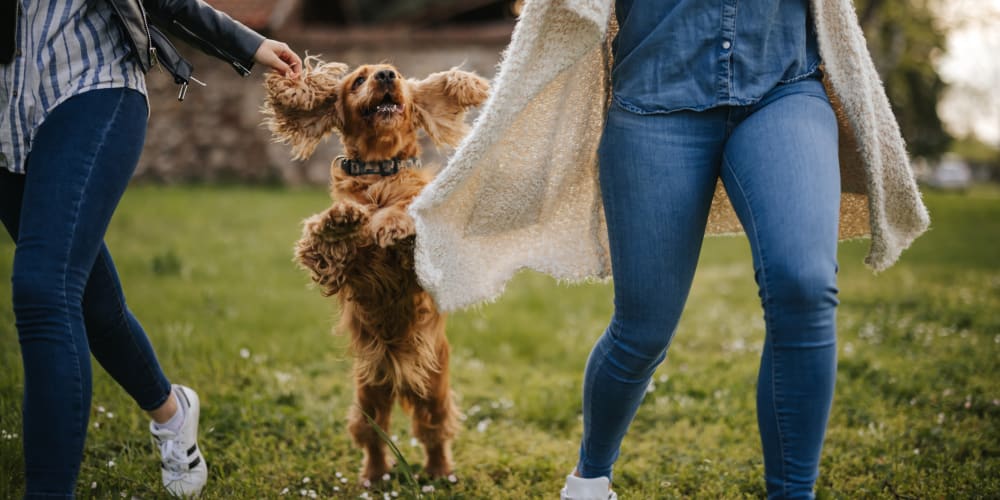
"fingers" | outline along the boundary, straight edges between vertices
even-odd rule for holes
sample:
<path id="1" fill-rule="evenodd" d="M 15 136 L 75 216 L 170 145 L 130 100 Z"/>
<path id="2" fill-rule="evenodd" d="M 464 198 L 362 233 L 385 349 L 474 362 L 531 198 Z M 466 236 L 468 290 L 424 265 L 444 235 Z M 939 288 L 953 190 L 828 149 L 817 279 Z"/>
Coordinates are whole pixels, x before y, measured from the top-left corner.
<path id="1" fill-rule="evenodd" d="M 275 71 L 282 74 L 287 77 L 292 76 L 296 76 L 289 73 L 293 73 L 290 66 L 283 61 L 280 56 L 276 56 L 269 58 L 269 62 L 268 65 Z"/>
<path id="2" fill-rule="evenodd" d="M 301 71 L 302 65 L 302 61 L 296 53 L 286 46 L 285 46 L 283 51 L 279 54 L 279 58 L 286 63 L 293 75 L 289 75 L 287 76 L 297 77 Z"/>
<path id="3" fill-rule="evenodd" d="M 302 65 L 300 57 L 284 43 L 269 39 L 264 41 L 258 49 L 254 57 L 255 61 L 266 66 L 286 77 L 298 78 Z"/>

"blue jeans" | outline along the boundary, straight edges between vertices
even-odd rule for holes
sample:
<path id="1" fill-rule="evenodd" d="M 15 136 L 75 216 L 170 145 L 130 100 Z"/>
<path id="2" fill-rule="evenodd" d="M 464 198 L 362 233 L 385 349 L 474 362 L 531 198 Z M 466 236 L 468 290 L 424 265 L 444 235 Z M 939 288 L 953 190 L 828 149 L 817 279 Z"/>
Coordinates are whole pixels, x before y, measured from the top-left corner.
<path id="1" fill-rule="evenodd" d="M 81 462 L 91 403 L 91 351 L 102 367 L 147 411 L 165 403 L 171 390 L 143 329 L 127 307 L 111 256 L 103 241 L 108 224 L 136 166 L 144 140 L 148 108 L 144 95 L 126 88 L 89 91 L 59 104 L 38 129 L 24 175 L 0 172 L 0 218 L 16 244 L 12 276 L 13 304 L 24 369 L 23 440 L 26 475 L 26 497 L 71 498 Z"/>
<path id="2" fill-rule="evenodd" d="M 600 180 L 609 230 L 616 309 L 608 327 L 593 349 L 585 371 L 583 402 L 584 429 L 577 471 L 584 477 L 610 476 L 622 440 L 638 408 L 654 370 L 664 360 L 688 294 L 697 263 L 716 182 L 720 176 L 748 237 L 767 330 L 757 384 L 757 409 L 768 493 L 772 498 L 811 497 L 833 394 L 836 366 L 835 309 L 840 188 L 836 120 L 820 80 L 810 79 L 777 87 L 755 105 L 649 115 L 636 115 L 615 106 L 610 109 L 599 150 Z"/>

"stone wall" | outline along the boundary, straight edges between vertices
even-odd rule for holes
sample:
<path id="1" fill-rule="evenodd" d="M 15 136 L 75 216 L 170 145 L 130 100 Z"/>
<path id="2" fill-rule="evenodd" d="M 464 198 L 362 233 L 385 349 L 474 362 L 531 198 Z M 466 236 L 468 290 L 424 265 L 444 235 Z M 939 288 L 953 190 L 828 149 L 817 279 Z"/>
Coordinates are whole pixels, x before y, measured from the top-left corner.
<path id="1" fill-rule="evenodd" d="M 260 108 L 264 98 L 262 70 L 258 67 L 248 78 L 241 78 L 228 64 L 204 55 L 185 46 L 178 45 L 195 67 L 195 77 L 206 83 L 206 88 L 192 84 L 183 103 L 176 100 L 178 89 L 168 74 L 154 68 L 147 77 L 151 112 L 144 151 L 136 176 L 136 180 L 164 183 L 213 182 L 263 183 L 292 185 L 324 184 L 328 181 L 330 161 L 342 152 L 336 134 L 320 147 L 311 159 L 304 162 L 291 161 L 287 146 L 272 143 L 268 132 L 261 124 Z M 458 66 L 489 78 L 493 76 L 501 51 L 509 39 L 509 31 L 487 35 L 458 36 L 454 33 L 438 39 L 368 32 L 360 33 L 333 33 L 321 31 L 280 33 L 273 37 L 287 42 L 303 56 L 306 52 L 351 65 L 384 62 L 392 63 L 407 77 L 421 78 L 430 73 Z M 436 151 L 433 145 L 425 141 L 424 163 L 442 163 L 448 151 Z"/>

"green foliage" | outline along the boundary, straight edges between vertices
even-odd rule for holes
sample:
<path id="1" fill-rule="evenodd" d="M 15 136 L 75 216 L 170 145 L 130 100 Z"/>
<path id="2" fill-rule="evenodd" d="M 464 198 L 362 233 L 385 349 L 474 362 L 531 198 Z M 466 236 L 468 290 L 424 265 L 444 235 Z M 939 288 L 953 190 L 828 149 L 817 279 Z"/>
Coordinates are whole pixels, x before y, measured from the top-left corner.
<path id="1" fill-rule="evenodd" d="M 301 498 L 299 490 L 325 498 L 356 498 L 367 490 L 357 484 L 361 455 L 347 435 L 346 416 L 354 400 L 345 339 L 330 333 L 336 312 L 290 260 L 301 219 L 328 206 L 328 197 L 321 191 L 141 187 L 129 191 L 107 235 L 133 309 L 142 320 L 172 381 L 191 385 L 202 395 L 202 446 L 211 471 L 205 499 Z M 820 498 L 997 498 L 1000 494 L 1000 277 L 995 246 L 1000 230 L 1000 190 L 976 189 L 967 195 L 927 194 L 934 225 L 892 269 L 876 277 L 860 264 L 868 244 L 854 241 L 841 245 L 838 382 L 817 489 Z M 531 272 L 516 277 L 500 301 L 450 316 L 453 385 L 466 420 L 455 445 L 458 482 L 422 483 L 424 498 L 494 499 L 552 498 L 574 465 L 580 432 L 580 383 L 588 352 L 610 317 L 612 294 L 609 284 L 561 285 Z M 761 498 L 764 494 L 760 445 L 756 429 L 754 390 L 764 329 L 745 238 L 707 239 L 688 305 L 666 363 L 658 371 L 623 447 L 614 485 L 622 498 Z M 155 448 L 149 442 L 146 417 L 95 363 L 93 410 L 77 493 L 80 498 L 162 498 Z M 21 447 L 21 364 L 8 286 L 1 286 L 0 299 L 0 498 L 19 498 L 23 490 Z M 395 414 L 388 436 L 408 463 L 419 464 L 423 459 L 401 411 Z M 414 492 L 402 475 L 396 474 L 367 491 L 370 498 Z M 0 235 L 0 282 L 9 282 L 13 245 Z M 151 261 L 172 253 L 180 272 L 157 272 Z"/>
<path id="2" fill-rule="evenodd" d="M 163 276 L 168 275 L 179 275 L 182 270 L 182 264 L 180 259 L 172 249 L 169 249 L 164 252 L 153 256 L 152 261 L 152 269 L 155 274 Z"/>
<path id="3" fill-rule="evenodd" d="M 950 135 L 944 130 L 936 108 L 946 86 L 935 69 L 935 59 L 943 52 L 947 33 L 936 20 L 929 0 L 855 0 L 859 16 L 872 56 L 886 87 L 888 96 L 911 154 L 934 158 L 947 151 L 951 141 Z"/>

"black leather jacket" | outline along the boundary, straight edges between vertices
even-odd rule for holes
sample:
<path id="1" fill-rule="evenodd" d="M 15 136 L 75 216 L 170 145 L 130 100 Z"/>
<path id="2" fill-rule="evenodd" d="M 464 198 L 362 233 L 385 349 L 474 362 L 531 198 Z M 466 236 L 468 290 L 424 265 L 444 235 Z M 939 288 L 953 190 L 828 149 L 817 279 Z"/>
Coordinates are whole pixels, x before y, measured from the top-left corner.
<path id="1" fill-rule="evenodd" d="M 168 39 L 157 28 L 167 31 L 208 54 L 229 62 L 242 76 L 248 75 L 254 63 L 253 58 L 264 37 L 200 0 L 108 0 L 112 6 L 122 24 L 123 31 L 143 71 L 148 71 L 159 62 L 172 76 L 181 87 L 178 99 L 183 99 L 193 71 L 192 65 L 182 57 Z"/>

